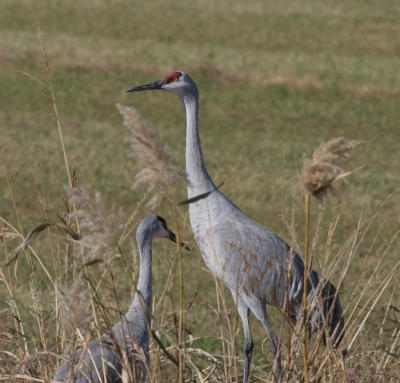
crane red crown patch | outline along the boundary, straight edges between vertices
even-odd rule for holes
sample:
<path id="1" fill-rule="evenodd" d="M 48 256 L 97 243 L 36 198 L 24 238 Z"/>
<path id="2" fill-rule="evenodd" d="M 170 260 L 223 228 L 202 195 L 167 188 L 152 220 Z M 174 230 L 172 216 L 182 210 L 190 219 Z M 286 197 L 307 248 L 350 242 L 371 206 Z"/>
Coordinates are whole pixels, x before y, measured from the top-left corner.
<path id="1" fill-rule="evenodd" d="M 166 83 L 169 83 L 177 81 L 182 74 L 181 72 L 170 72 L 165 78 Z"/>

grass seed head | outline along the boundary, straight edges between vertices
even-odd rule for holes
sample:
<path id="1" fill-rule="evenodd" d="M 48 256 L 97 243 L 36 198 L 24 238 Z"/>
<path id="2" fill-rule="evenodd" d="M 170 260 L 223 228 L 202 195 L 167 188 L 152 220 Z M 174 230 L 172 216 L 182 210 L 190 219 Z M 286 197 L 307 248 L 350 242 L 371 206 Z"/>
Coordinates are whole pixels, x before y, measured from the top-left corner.
<path id="1" fill-rule="evenodd" d="M 160 138 L 156 128 L 143 118 L 134 107 L 130 107 L 117 105 L 118 110 L 122 114 L 124 121 L 124 125 L 130 130 L 131 134 L 125 141 L 131 145 L 131 156 L 136 158 L 142 162 L 142 169 L 136 174 L 134 183 L 132 188 L 136 188 L 139 184 L 147 184 L 149 191 L 158 191 L 155 195 L 149 202 L 153 207 L 158 204 L 161 195 L 160 194 L 167 186 L 171 185 L 186 184 L 187 182 L 186 174 L 170 164 L 171 153 L 168 147 Z"/>
<path id="2" fill-rule="evenodd" d="M 335 194 L 335 190 L 333 183 L 337 180 L 345 177 L 352 173 L 345 173 L 343 169 L 338 165 L 339 160 L 349 157 L 350 150 L 357 148 L 362 142 L 353 140 L 347 140 L 342 137 L 340 137 L 321 144 L 314 152 L 312 160 L 303 156 L 303 174 L 294 179 L 307 191 L 318 199 L 321 199 L 326 196 L 328 192 Z"/>
<path id="3" fill-rule="evenodd" d="M 90 315 L 88 295 L 84 285 L 82 274 L 80 274 L 69 287 L 60 285 L 58 289 L 60 293 L 61 307 L 60 312 L 66 334 L 70 334 L 74 332 L 76 328 L 83 330 L 87 329 L 90 323 L 91 316 Z"/>
<path id="4" fill-rule="evenodd" d="M 69 214 L 70 218 L 78 219 L 80 228 L 82 233 L 82 237 L 80 241 L 83 260 L 83 264 L 87 265 L 95 263 L 99 261 L 106 261 L 110 259 L 117 245 L 119 238 L 123 220 L 123 211 L 114 205 L 110 208 L 107 208 L 100 192 L 96 191 L 93 197 L 84 187 L 74 187 L 72 188 L 66 187 L 69 204 L 77 209 Z"/>

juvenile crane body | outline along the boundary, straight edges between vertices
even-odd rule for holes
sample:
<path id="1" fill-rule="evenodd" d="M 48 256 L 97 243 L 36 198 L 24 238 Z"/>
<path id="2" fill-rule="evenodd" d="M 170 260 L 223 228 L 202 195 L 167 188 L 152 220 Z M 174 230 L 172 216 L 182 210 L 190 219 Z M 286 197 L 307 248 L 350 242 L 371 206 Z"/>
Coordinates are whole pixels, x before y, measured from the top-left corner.
<path id="1" fill-rule="evenodd" d="M 167 238 L 175 242 L 175 234 L 167 228 L 166 220 L 156 215 L 150 215 L 143 219 L 138 226 L 136 235 L 140 256 L 140 269 L 137 290 L 130 307 L 124 319 L 116 324 L 110 331 L 105 333 L 98 338 L 88 342 L 87 347 L 80 348 L 65 362 L 58 369 L 52 383 L 122 383 L 128 381 L 132 383 L 141 383 L 145 381 L 149 362 L 149 334 L 148 329 L 151 319 L 150 312 L 152 301 L 152 241 L 154 237 Z M 182 242 L 181 246 L 186 247 Z"/>
<path id="2" fill-rule="evenodd" d="M 261 321 L 271 342 L 271 348 L 276 361 L 275 373 L 279 381 L 282 375 L 278 340 L 269 322 L 266 308 L 266 304 L 274 305 L 283 310 L 289 309 L 293 321 L 300 316 L 302 299 L 304 266 L 302 258 L 298 255 L 280 238 L 265 227 L 250 218 L 218 190 L 208 173 L 203 160 L 198 127 L 199 99 L 197 86 L 187 73 L 181 71 L 171 73 L 164 79 L 130 89 L 128 92 L 158 89 L 177 94 L 183 103 L 186 116 L 186 170 L 189 180 L 187 189 L 189 199 L 210 192 L 206 198 L 199 199 L 189 205 L 190 220 L 193 232 L 203 258 L 210 271 L 223 281 L 230 290 L 243 323 L 245 340 L 244 351 L 244 364 L 243 383 L 248 383 L 253 344 L 249 323 L 250 310 Z M 341 308 L 334 286 L 327 282 L 327 288 L 323 289 L 322 296 L 324 304 L 314 304 L 311 318 L 314 329 L 320 328 L 325 321 L 334 345 L 338 345 L 343 335 L 344 322 Z M 318 274 L 313 270 L 307 284 L 308 300 L 313 302 L 318 290 Z M 333 315 L 327 316 L 331 309 Z M 288 296 L 288 303 L 284 304 Z"/>

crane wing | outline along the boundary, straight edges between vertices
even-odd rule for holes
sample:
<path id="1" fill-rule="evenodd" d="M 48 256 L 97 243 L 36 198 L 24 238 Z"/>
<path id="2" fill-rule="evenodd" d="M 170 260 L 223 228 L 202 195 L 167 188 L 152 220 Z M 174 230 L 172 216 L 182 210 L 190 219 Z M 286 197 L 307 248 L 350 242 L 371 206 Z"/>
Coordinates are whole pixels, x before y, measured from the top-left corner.
<path id="1" fill-rule="evenodd" d="M 304 270 L 303 261 L 283 240 L 265 227 L 251 219 L 224 196 L 220 194 L 217 198 L 225 205 L 224 214 L 216 215 L 212 211 L 208 229 L 203 221 L 203 230 L 199 235 L 195 235 L 203 257 L 209 269 L 217 275 L 233 292 L 237 289 L 242 293 L 256 296 L 262 299 L 265 303 L 277 305 L 283 307 L 285 298 L 288 294 L 290 302 L 300 302 L 303 289 L 303 274 Z"/>

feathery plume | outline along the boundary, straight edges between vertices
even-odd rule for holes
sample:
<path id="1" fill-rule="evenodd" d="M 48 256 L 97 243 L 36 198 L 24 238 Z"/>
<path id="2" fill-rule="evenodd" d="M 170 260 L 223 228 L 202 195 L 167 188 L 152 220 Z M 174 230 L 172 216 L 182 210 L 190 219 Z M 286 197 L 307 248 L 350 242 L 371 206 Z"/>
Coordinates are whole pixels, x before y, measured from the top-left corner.
<path id="1" fill-rule="evenodd" d="M 70 218 L 77 218 L 82 232 L 82 237 L 80 241 L 84 265 L 89 265 L 98 262 L 106 261 L 110 259 L 115 249 L 118 242 L 123 220 L 123 212 L 121 208 L 118 210 L 114 204 L 110 209 L 106 207 L 102 196 L 100 192 L 96 191 L 93 198 L 86 189 L 81 187 L 65 187 L 69 203 L 77 207 L 77 209 L 69 214 Z"/>
<path id="2" fill-rule="evenodd" d="M 336 180 L 344 178 L 353 172 L 346 172 L 338 165 L 338 161 L 343 158 L 348 158 L 351 150 L 356 148 L 363 142 L 354 140 L 346 140 L 343 136 L 321 144 L 314 152 L 312 159 L 308 159 L 303 154 L 303 174 L 294 179 L 308 192 L 320 200 L 330 191 L 333 195 L 335 191 L 333 184 Z"/>
<path id="3" fill-rule="evenodd" d="M 4 224 L 5 225 L 0 224 L 0 239 L 9 240 L 19 239 L 21 237 L 19 233 L 11 230 Z"/>
<path id="4" fill-rule="evenodd" d="M 87 292 L 84 285 L 84 284 L 81 272 L 73 282 L 70 287 L 59 285 L 58 288 L 61 303 L 60 308 L 60 314 L 63 321 L 66 334 L 72 334 L 76 328 L 83 329 L 87 329 L 90 323 L 91 316 L 90 315 L 89 304 L 90 304 Z"/>
<path id="5" fill-rule="evenodd" d="M 119 105 L 116 106 L 122 115 L 124 120 L 124 125 L 131 131 L 131 135 L 125 141 L 131 145 L 131 156 L 140 160 L 143 166 L 141 170 L 135 175 L 135 182 L 132 187 L 133 189 L 142 184 L 148 185 L 149 191 L 155 190 L 160 191 L 150 200 L 148 205 L 156 206 L 160 200 L 161 193 L 168 185 L 177 184 L 187 184 L 186 174 L 170 164 L 171 153 L 168 147 L 160 138 L 156 128 L 143 118 L 135 108 Z"/>

